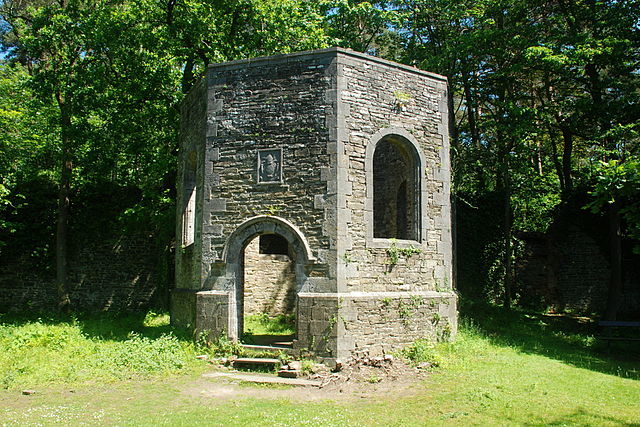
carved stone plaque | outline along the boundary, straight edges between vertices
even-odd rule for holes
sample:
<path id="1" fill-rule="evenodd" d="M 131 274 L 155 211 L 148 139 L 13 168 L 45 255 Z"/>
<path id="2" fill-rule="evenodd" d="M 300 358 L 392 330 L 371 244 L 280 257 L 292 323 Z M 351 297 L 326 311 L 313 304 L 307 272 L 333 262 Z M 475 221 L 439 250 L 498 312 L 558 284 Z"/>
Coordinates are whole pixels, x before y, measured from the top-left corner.
<path id="1" fill-rule="evenodd" d="M 258 150 L 257 175 L 258 179 L 258 183 L 278 183 L 282 181 L 282 149 L 278 148 L 276 149 L 270 149 Z"/>

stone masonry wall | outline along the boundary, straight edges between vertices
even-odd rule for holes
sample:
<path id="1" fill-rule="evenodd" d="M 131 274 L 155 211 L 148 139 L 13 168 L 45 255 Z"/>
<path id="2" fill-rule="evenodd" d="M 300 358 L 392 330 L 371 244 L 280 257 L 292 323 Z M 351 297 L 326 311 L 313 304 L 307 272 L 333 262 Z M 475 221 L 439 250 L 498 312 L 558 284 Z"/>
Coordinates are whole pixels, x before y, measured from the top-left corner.
<path id="1" fill-rule="evenodd" d="M 192 218 L 195 224 L 194 236 L 199 236 L 202 231 L 202 207 L 204 172 L 203 168 L 204 152 L 204 142 L 206 130 L 206 83 L 202 81 L 192 89 L 183 102 L 181 120 L 177 189 L 176 242 L 176 287 L 186 289 L 201 289 L 201 266 L 202 255 L 201 240 L 196 238 L 192 244 L 188 244 L 184 241 L 185 213 L 191 188 L 195 186 L 196 192 L 196 211 Z M 177 320 L 180 316 L 176 313 L 173 320 Z"/>
<path id="2" fill-rule="evenodd" d="M 457 332 L 457 308 L 455 294 L 448 292 L 431 292 L 398 293 L 394 292 L 382 293 L 302 294 L 298 304 L 298 318 L 307 320 L 298 324 L 298 341 L 321 357 L 332 358 L 346 358 L 352 355 L 361 355 L 373 356 L 392 353 L 418 339 L 447 340 L 454 338 Z"/>
<path id="3" fill-rule="evenodd" d="M 130 235 L 107 240 L 85 241 L 72 248 L 69 258 L 69 289 L 72 308 L 80 311 L 135 310 L 146 309 L 151 306 L 158 288 L 157 277 L 157 260 L 153 236 L 145 235 Z M 8 311 L 52 309 L 57 307 L 57 295 L 54 272 L 47 273 L 42 267 L 36 267 L 28 257 L 17 260 L 0 259 L 0 311 Z"/>
<path id="4" fill-rule="evenodd" d="M 341 58 L 340 71 L 345 83 L 342 91 L 341 108 L 344 114 L 345 140 L 344 148 L 348 164 L 347 182 L 345 186 L 345 227 L 348 231 L 343 256 L 346 279 L 346 290 L 376 292 L 452 290 L 452 267 L 451 240 L 450 203 L 449 197 L 450 184 L 446 82 L 439 76 L 433 76 L 408 67 L 394 66 L 383 63 L 359 61 Z M 368 204 L 367 199 L 372 197 L 367 186 L 367 169 L 373 162 L 368 157 L 367 147 L 379 141 L 380 130 L 397 129 L 416 142 L 423 155 L 420 180 L 422 204 L 420 208 L 422 219 L 419 241 L 398 242 L 370 239 L 372 222 L 368 220 L 373 203 Z M 407 248 L 413 246 L 421 251 L 408 257 L 401 257 L 396 265 L 390 265 L 388 250 L 394 246 Z"/>
<path id="5" fill-rule="evenodd" d="M 208 120 L 205 167 L 207 179 L 205 183 L 203 217 L 203 259 L 210 262 L 220 261 L 227 238 L 244 220 L 259 215 L 275 215 L 300 228 L 318 260 L 309 276 L 321 286 L 330 287 L 328 268 L 334 229 L 330 225 L 333 214 L 330 202 L 324 203 L 330 190 L 324 170 L 328 169 L 332 154 L 329 148 L 330 132 L 327 126 L 327 115 L 331 114 L 331 104 L 327 102 L 327 92 L 332 84 L 332 55 L 309 57 L 301 55 L 282 60 L 229 63 L 211 67 L 208 72 Z M 282 180 L 277 182 L 258 182 L 258 156 L 261 150 L 282 150 L 281 164 Z M 203 274 L 204 288 L 227 289 L 230 283 L 213 272 Z M 235 258 L 239 254 L 228 254 Z"/>
<path id="6" fill-rule="evenodd" d="M 606 306 L 608 286 L 610 275 L 609 262 L 594 239 L 578 228 L 572 227 L 558 234 L 556 240 L 550 235 L 541 234 L 522 236 L 525 244 L 522 256 L 517 260 L 516 278 L 521 287 L 521 298 L 524 303 L 549 305 L 561 310 L 568 310 L 578 313 L 590 314 L 596 312 L 603 313 Z"/>
<path id="7" fill-rule="evenodd" d="M 560 255 L 560 266 L 557 276 L 557 287 L 558 299 L 563 309 L 568 309 L 578 312 L 603 311 L 607 300 L 607 289 L 610 278 L 609 261 L 604 257 L 594 240 L 584 232 L 574 229 L 567 234 L 559 249 Z"/>
<path id="8" fill-rule="evenodd" d="M 294 312 L 296 279 L 293 262 L 288 255 L 259 254 L 259 238 L 255 238 L 247 246 L 244 253 L 244 314 L 248 315 L 265 313 L 271 316 L 282 314 L 289 314 Z"/>
<path id="9" fill-rule="evenodd" d="M 260 234 L 278 234 L 286 239 L 293 256 L 298 303 L 296 349 L 312 349 L 320 358 L 344 357 L 353 352 L 381 352 L 418 338 L 434 338 L 455 334 L 456 296 L 452 291 L 451 263 L 450 183 L 446 81 L 443 77 L 347 50 L 334 48 L 310 52 L 305 52 L 212 65 L 207 72 L 205 93 L 198 93 L 206 102 L 206 135 L 194 134 L 194 146 L 185 138 L 181 149 L 196 151 L 198 199 L 196 240 L 192 256 L 185 247 L 178 262 L 179 286 L 213 293 L 226 300 L 230 338 L 237 339 L 241 330 L 243 309 L 249 310 L 242 256 L 246 244 Z M 391 141 L 414 170 L 402 172 L 388 187 L 401 207 L 398 191 L 406 180 L 406 207 L 407 239 L 374 238 L 374 148 L 381 139 Z M 214 319 L 198 307 L 201 329 L 221 331 L 225 319 Z M 412 307 L 417 316 L 410 323 L 399 314 L 407 309 L 406 302 L 419 299 L 424 302 Z M 200 112 L 200 106 L 190 94 L 185 108 Z M 387 161 L 389 174 L 398 172 L 398 162 Z M 381 151 L 378 159 L 383 164 L 390 155 Z M 440 322 L 437 316 L 446 316 L 447 321 Z M 184 170 L 179 176 L 186 181 Z"/>
<path id="10" fill-rule="evenodd" d="M 376 355 L 389 354 L 419 339 L 431 338 L 437 340 L 449 340 L 455 336 L 457 329 L 456 319 L 457 317 L 455 299 L 452 294 L 430 292 L 399 295 L 395 293 L 383 293 L 348 297 L 344 298 L 340 307 L 339 328 L 344 329 L 343 335 L 347 337 L 342 341 L 341 358 L 346 354 L 363 355 Z"/>

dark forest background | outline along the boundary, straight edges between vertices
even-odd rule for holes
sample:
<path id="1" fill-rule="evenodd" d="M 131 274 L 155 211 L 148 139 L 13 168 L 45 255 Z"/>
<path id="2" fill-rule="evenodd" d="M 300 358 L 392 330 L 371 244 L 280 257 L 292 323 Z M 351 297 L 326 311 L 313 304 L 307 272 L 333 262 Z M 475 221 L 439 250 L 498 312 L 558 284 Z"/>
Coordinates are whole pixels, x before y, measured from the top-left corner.
<path id="1" fill-rule="evenodd" d="M 155 296 L 149 303 L 162 307 L 172 283 L 175 184 L 179 103 L 209 63 L 333 46 L 341 46 L 445 75 L 449 80 L 457 277 L 457 287 L 463 299 L 488 301 L 506 306 L 521 304 L 567 309 L 554 301 L 553 290 L 561 285 L 563 263 L 571 262 L 571 250 L 566 250 L 566 236 L 579 228 L 603 256 L 591 262 L 606 265 L 598 311 L 606 318 L 639 316 L 637 312 L 620 312 L 627 286 L 639 288 L 640 275 L 633 272 L 640 252 L 640 0 L 403 0 L 380 2 L 341 0 L 0 0 L 0 269 L 36 270 L 54 288 L 55 304 L 61 310 L 73 309 L 72 258 L 80 255 L 87 242 L 112 241 L 136 234 L 148 239 L 147 257 L 154 269 Z M 523 284 L 522 272 L 533 266 L 537 244 L 541 285 L 537 291 Z M 585 281 L 593 274 L 588 267 L 583 270 Z"/>

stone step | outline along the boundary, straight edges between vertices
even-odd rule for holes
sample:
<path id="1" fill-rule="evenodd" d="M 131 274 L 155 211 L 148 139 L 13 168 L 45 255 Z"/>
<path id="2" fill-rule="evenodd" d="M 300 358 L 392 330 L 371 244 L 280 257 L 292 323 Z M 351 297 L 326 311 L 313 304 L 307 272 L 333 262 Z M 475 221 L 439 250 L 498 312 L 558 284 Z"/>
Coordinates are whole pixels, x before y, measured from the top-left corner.
<path id="1" fill-rule="evenodd" d="M 291 346 L 279 345 L 272 345 L 268 346 L 264 345 L 260 345 L 240 344 L 245 349 L 250 350 L 258 352 L 264 352 L 276 355 L 280 353 L 292 354 L 295 352 Z"/>
<path id="2" fill-rule="evenodd" d="M 258 383 L 282 384 L 296 386 L 304 386 L 321 387 L 322 383 L 321 381 L 296 378 L 284 378 L 271 375 L 263 375 L 239 373 L 216 372 L 214 373 L 207 373 L 202 376 L 206 378 L 218 378 L 223 377 L 243 381 Z"/>
<path id="3" fill-rule="evenodd" d="M 247 357 L 243 358 L 238 358 L 233 360 L 232 363 L 233 367 L 244 366 L 261 366 L 270 367 L 277 366 L 281 365 L 281 361 L 279 359 L 271 358 L 254 358 Z"/>
<path id="4" fill-rule="evenodd" d="M 278 371 L 278 373 L 277 373 L 279 377 L 288 378 L 297 378 L 301 376 L 302 376 L 302 372 L 298 370 L 285 370 L 283 369 Z"/>

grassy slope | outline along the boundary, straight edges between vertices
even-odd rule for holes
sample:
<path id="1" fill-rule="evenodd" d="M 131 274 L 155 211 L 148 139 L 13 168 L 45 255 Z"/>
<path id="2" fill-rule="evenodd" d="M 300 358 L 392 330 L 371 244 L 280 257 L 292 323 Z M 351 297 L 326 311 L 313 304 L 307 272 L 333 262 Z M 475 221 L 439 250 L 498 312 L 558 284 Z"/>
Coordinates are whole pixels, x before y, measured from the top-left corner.
<path id="1" fill-rule="evenodd" d="M 35 374 L 19 377 L 8 390 L 0 393 L 0 421 L 11 424 L 42 423 L 145 425 L 157 424 L 172 425 L 430 425 L 447 424 L 510 425 L 636 425 L 640 423 L 640 392 L 638 348 L 616 346 L 611 354 L 625 355 L 611 360 L 590 335 L 590 324 L 581 319 L 516 312 L 506 314 L 491 308 L 476 309 L 472 307 L 456 344 L 440 346 L 430 353 L 442 364 L 427 380 L 415 387 L 412 394 L 399 399 L 309 403 L 250 399 L 219 400 L 186 395 L 179 391 L 195 379 L 204 367 L 193 361 L 194 350 L 182 339 L 184 364 L 180 367 L 159 365 L 142 373 L 138 368 L 122 367 L 134 380 L 121 380 L 109 373 L 112 369 L 107 366 L 94 365 L 95 382 L 87 378 L 50 380 L 40 383 L 39 393 L 32 396 L 21 396 L 19 390 L 37 383 Z M 99 348 L 111 341 L 104 332 L 91 334 L 89 340 Z M 128 341 L 125 332 L 114 334 L 113 345 Z M 142 326 L 138 333 L 158 336 L 159 330 Z M 3 326 L 5 337 L 9 329 L 23 328 L 30 323 Z"/>

